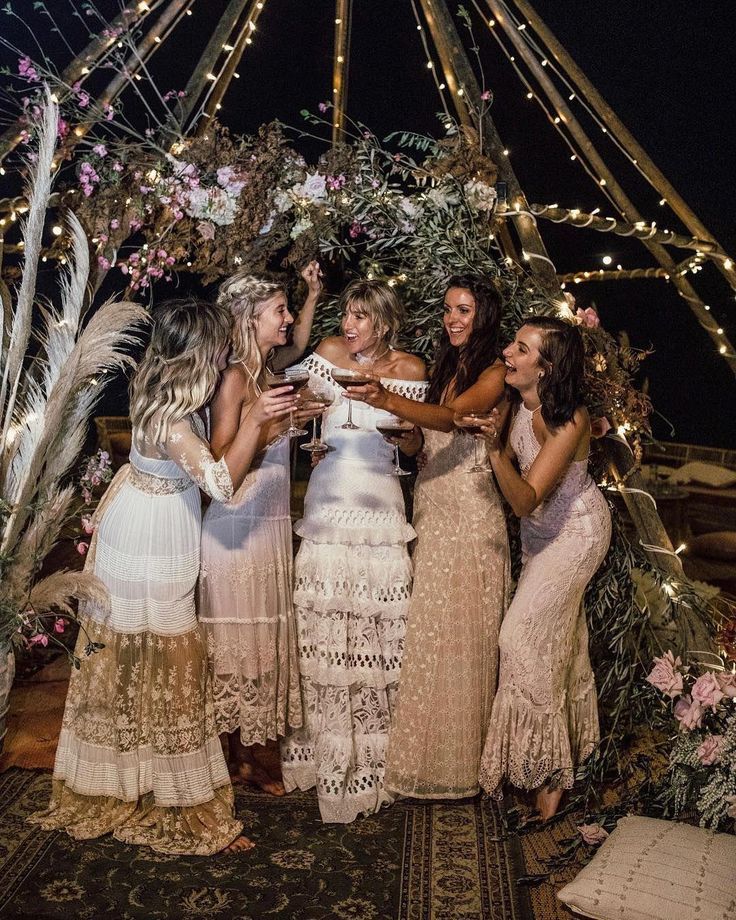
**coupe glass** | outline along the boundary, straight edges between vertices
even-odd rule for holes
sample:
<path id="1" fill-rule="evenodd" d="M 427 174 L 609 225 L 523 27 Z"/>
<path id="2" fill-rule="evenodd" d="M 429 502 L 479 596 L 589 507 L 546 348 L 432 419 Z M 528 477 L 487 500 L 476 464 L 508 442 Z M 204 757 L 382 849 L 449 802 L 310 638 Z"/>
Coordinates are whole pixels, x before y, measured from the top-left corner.
<path id="1" fill-rule="evenodd" d="M 464 471 L 470 473 L 485 473 L 492 472 L 492 467 L 488 464 L 487 460 L 479 451 L 482 442 L 481 427 L 489 424 L 491 420 L 490 415 L 479 413 L 464 413 L 455 416 L 454 423 L 460 430 L 474 438 L 474 465 Z"/>
<path id="2" fill-rule="evenodd" d="M 324 410 L 334 402 L 334 394 L 328 386 L 322 386 L 312 383 L 309 388 L 303 393 L 304 404 L 319 405 Z M 327 450 L 330 445 L 323 441 L 321 435 L 317 437 L 317 415 L 312 420 L 312 439 L 304 444 L 300 445 L 301 449 L 310 452 L 323 452 Z"/>
<path id="3" fill-rule="evenodd" d="M 334 367 L 331 371 L 332 378 L 344 389 L 350 386 L 357 386 L 364 385 L 371 382 L 371 378 L 367 376 L 361 371 Z M 352 400 L 348 400 L 348 419 L 340 428 L 351 430 L 358 430 L 359 426 L 355 425 L 352 420 Z"/>
<path id="4" fill-rule="evenodd" d="M 294 394 L 298 396 L 301 389 L 306 386 L 310 379 L 310 375 L 308 371 L 297 368 L 291 368 L 281 373 L 269 373 L 266 378 L 266 383 L 269 389 L 273 389 L 283 386 L 288 385 L 292 386 Z M 295 424 L 293 407 L 289 414 L 290 424 L 286 433 L 290 438 L 302 435 L 307 433 L 306 429 L 300 429 Z"/>
<path id="5" fill-rule="evenodd" d="M 403 438 L 407 436 L 415 429 L 413 424 L 395 416 L 388 416 L 390 417 L 380 419 L 376 425 L 376 429 L 386 438 Z M 394 443 L 394 465 L 392 471 L 389 475 L 396 476 L 403 476 L 410 475 L 410 471 L 404 471 L 400 464 L 399 453 L 399 445 Z"/>

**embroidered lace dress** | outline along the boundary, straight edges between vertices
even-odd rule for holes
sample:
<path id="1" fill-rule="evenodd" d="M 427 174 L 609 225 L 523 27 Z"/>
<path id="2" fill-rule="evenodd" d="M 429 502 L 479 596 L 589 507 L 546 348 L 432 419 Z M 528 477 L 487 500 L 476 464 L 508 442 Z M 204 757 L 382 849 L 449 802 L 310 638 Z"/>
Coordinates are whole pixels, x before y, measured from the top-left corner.
<path id="1" fill-rule="evenodd" d="M 76 653 L 81 659 L 81 669 L 72 671 L 55 763 L 51 804 L 30 819 L 45 829 L 64 829 L 75 839 L 88 839 L 111 832 L 119 841 L 145 845 L 165 854 L 210 855 L 227 846 L 242 830 L 241 822 L 234 820 L 232 787 L 216 730 L 205 646 L 195 613 L 195 587 L 199 571 L 201 515 L 200 488 L 220 503 L 232 497 L 232 483 L 225 461 L 215 462 L 203 437 L 203 425 L 196 416 L 174 424 L 165 445 L 154 445 L 135 430 L 130 465 L 121 470 L 109 488 L 87 563 L 109 589 L 111 608 L 108 614 L 91 604 L 81 611 L 81 627 Z M 83 655 L 87 641 L 103 643 L 105 647 L 88 658 Z"/>
<path id="2" fill-rule="evenodd" d="M 509 552 L 504 511 L 491 475 L 465 473 L 473 461 L 473 439 L 464 435 L 425 430 L 425 446 L 429 460 L 416 481 L 414 523 L 418 538 L 414 559 L 415 573 L 395 718 L 391 730 L 385 783 L 390 792 L 426 799 L 452 799 L 473 796 L 478 790 L 478 769 L 497 679 L 498 633 L 507 598 L 509 581 Z"/>
<path id="3" fill-rule="evenodd" d="M 499 794 L 505 778 L 520 789 L 535 789 L 550 781 L 558 788 L 572 787 L 575 767 L 591 753 L 599 739 L 596 688 L 589 660 L 587 623 L 582 605 L 585 588 L 604 558 L 610 544 L 611 524 L 607 503 L 589 474 L 587 460 L 574 461 L 555 490 L 530 516 L 521 518 L 523 565 L 517 589 L 500 631 L 500 675 L 481 764 L 480 783 L 487 792 Z M 540 449 L 532 425 L 532 413 L 521 404 L 509 436 L 523 475 L 527 474 Z"/>
<path id="4" fill-rule="evenodd" d="M 202 554 L 199 590 L 199 619 L 204 628 L 213 676 L 216 721 L 219 732 L 239 732 L 243 745 L 264 744 L 302 725 L 296 628 L 292 603 L 293 556 L 290 509 L 289 440 L 283 437 L 256 457 L 247 477 L 231 501 L 211 503 L 204 516 L 202 531 Z"/>
<path id="5" fill-rule="evenodd" d="M 313 471 L 306 495 L 304 517 L 294 526 L 302 541 L 295 563 L 295 607 L 298 628 L 302 694 L 305 710 L 305 727 L 282 742 L 282 770 L 286 790 L 316 786 L 323 821 L 349 823 L 361 813 L 372 813 L 391 800 L 382 786 L 388 736 L 402 656 L 412 569 L 406 544 L 416 535 L 406 520 L 404 502 L 398 477 L 391 477 L 393 449 L 375 429 L 383 413 L 362 403 L 354 403 L 352 414 L 359 431 L 340 429 L 347 417 L 347 400 L 340 400 L 341 389 L 333 383 L 337 399 L 323 416 L 324 438 L 333 448 Z M 427 384 L 384 379 L 387 389 L 421 400 Z M 314 354 L 303 362 L 313 374 L 330 383 L 333 364 Z"/>

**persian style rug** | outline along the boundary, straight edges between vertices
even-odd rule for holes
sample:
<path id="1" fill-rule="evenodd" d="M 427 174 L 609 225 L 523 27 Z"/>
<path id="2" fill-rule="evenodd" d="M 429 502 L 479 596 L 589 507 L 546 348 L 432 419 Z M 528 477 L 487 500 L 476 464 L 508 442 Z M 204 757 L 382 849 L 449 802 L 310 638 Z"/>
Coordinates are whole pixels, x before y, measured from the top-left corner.
<path id="1" fill-rule="evenodd" d="M 501 813 L 486 797 L 461 804 L 420 804 L 405 802 L 348 826 L 322 825 L 315 797 L 307 792 L 279 798 L 237 789 L 237 811 L 258 846 L 247 854 L 206 858 L 162 856 L 145 849 L 125 846 L 108 837 L 79 843 L 59 832 L 43 832 L 25 822 L 26 815 L 47 803 L 51 775 L 13 768 L 0 776 L 0 917 L 94 920 L 107 916 L 122 920 L 188 920 L 266 920 L 531 920 L 529 893 L 515 882 L 524 872 L 518 838 L 502 839 Z"/>

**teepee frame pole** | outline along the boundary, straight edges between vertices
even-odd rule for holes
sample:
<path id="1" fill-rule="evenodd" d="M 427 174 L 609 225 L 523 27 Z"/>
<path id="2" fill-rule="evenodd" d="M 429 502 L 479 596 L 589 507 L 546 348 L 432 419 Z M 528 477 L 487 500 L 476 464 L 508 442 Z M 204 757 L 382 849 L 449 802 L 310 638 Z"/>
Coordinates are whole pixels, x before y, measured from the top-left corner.
<path id="1" fill-rule="evenodd" d="M 514 0 L 516 5 L 563 70 L 608 128 L 634 160 L 651 184 L 660 194 L 693 235 L 711 242 L 717 250 L 723 252 L 723 248 L 660 170 L 588 78 L 527 0 Z M 736 289 L 736 262 L 732 260 L 714 260 L 718 268 L 727 279 L 732 288 Z"/>
<path id="2" fill-rule="evenodd" d="M 440 60 L 450 94 L 462 125 L 474 127 L 474 113 L 480 112 L 482 107 L 481 91 L 453 20 L 444 0 L 421 0 L 422 9 Z M 514 224 L 531 270 L 541 287 L 548 295 L 562 297 L 555 270 L 533 218 L 521 213 Z M 519 203 L 520 211 L 529 212 L 528 204 L 494 123 L 489 115 L 485 115 L 476 127 L 482 139 L 485 151 L 498 167 L 499 177 L 506 183 L 510 202 Z"/>
<path id="3" fill-rule="evenodd" d="M 620 209 L 624 217 L 632 224 L 643 221 L 641 215 L 605 162 L 547 73 L 528 46 L 500 0 L 486 0 L 498 24 L 504 30 L 509 40 L 534 76 L 561 120 L 577 143 L 581 152 L 597 175 L 601 186 L 605 186 L 610 197 Z M 706 331 L 736 377 L 736 352 L 722 329 L 716 323 L 697 292 L 683 274 L 678 274 L 676 264 L 665 248 L 653 240 L 642 240 L 643 244 L 663 269 L 669 273 L 673 284 L 688 304 L 702 328 Z"/>
<path id="4" fill-rule="evenodd" d="M 348 88 L 350 45 L 352 10 L 352 0 L 336 0 L 333 61 L 332 102 L 332 142 L 333 146 L 343 142 L 345 135 L 345 121 L 348 98 Z"/>

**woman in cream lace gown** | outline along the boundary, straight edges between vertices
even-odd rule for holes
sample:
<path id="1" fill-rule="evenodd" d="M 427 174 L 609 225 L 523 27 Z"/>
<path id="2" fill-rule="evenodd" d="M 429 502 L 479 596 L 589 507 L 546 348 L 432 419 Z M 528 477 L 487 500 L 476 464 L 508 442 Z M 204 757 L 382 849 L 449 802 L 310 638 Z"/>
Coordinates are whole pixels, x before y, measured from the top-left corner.
<path id="1" fill-rule="evenodd" d="M 503 366 L 497 358 L 501 303 L 495 287 L 477 276 L 451 277 L 444 298 L 444 327 L 425 405 L 417 403 L 372 384 L 361 389 L 360 397 L 422 427 L 427 461 L 417 480 L 413 523 L 418 537 L 414 558 L 415 572 L 396 714 L 391 731 L 385 783 L 390 791 L 417 798 L 460 799 L 478 792 L 478 768 L 497 678 L 497 639 L 509 585 L 509 557 L 505 518 L 491 475 L 467 472 L 473 461 L 473 440 L 454 429 L 455 413 L 488 413 L 503 395 Z M 419 449 L 419 439 L 405 449 Z"/>
<path id="2" fill-rule="evenodd" d="M 352 407 L 357 430 L 342 429 L 347 417 L 347 401 L 340 399 L 341 389 L 332 381 L 331 371 L 341 368 L 360 370 L 368 364 L 391 390 L 420 398 L 425 388 L 423 362 L 388 345 L 400 324 L 400 305 L 392 288 L 381 282 L 354 281 L 341 296 L 343 336 L 326 339 L 304 363 L 323 385 L 332 385 L 337 400 L 323 415 L 323 436 L 331 448 L 312 473 L 305 500 L 304 518 L 294 528 L 302 540 L 295 564 L 295 605 L 299 634 L 300 667 L 306 726 L 282 743 L 282 770 L 286 789 L 316 787 L 323 821 L 347 823 L 389 801 L 382 786 L 386 749 L 402 655 L 411 581 L 411 564 L 406 546 L 415 533 L 407 523 L 399 479 L 391 476 L 393 452 L 375 427 L 384 414 L 367 407 Z"/>
<path id="3" fill-rule="evenodd" d="M 230 502 L 209 504 L 202 526 L 202 557 L 199 587 L 199 618 L 205 631 L 213 679 L 216 724 L 228 752 L 232 777 L 250 782 L 277 796 L 285 793 L 279 774 L 273 776 L 256 758 L 266 745 L 302 725 L 296 630 L 292 602 L 292 543 L 290 509 L 289 441 L 282 425 L 265 432 L 249 472 Z M 274 348 L 280 364 L 299 357 L 307 343 L 315 305 L 321 290 L 319 265 L 313 261 L 302 273 L 310 291 L 292 347 L 285 343 L 292 322 L 283 285 L 239 271 L 221 285 L 218 301 L 233 317 L 233 349 L 220 386 L 210 408 L 212 452 L 218 457 L 235 436 L 242 419 L 265 387 L 266 360 Z"/>
<path id="4" fill-rule="evenodd" d="M 216 730 L 205 648 L 195 613 L 195 586 L 199 570 L 200 488 L 216 502 L 227 501 L 245 477 L 262 427 L 283 416 L 295 400 L 282 389 L 268 394 L 244 422 L 219 462 L 210 453 L 198 412 L 211 398 L 227 356 L 229 323 L 226 311 L 192 299 L 165 303 L 153 310 L 153 334 L 132 386 L 133 441 L 130 465 L 118 473 L 103 501 L 87 564 L 109 590 L 110 610 L 88 605 L 80 613 L 81 629 L 76 651 L 82 667 L 72 671 L 55 764 L 51 804 L 31 819 L 45 829 L 64 829 L 75 839 L 88 839 L 112 832 L 117 839 L 168 854 L 207 855 L 226 849 L 246 849 L 252 844 L 239 835 L 243 825 L 234 818 L 232 789 Z M 99 643 L 99 650 L 88 658 L 84 650 L 89 642 Z"/>
<path id="5" fill-rule="evenodd" d="M 588 654 L 588 636 L 582 601 L 587 585 L 604 558 L 609 547 L 611 527 L 608 505 L 587 471 L 591 423 L 582 404 L 584 349 L 579 329 L 554 317 L 529 318 L 505 352 L 507 382 L 521 395 L 505 450 L 499 442 L 500 418 L 487 429 L 490 458 L 500 489 L 521 521 L 523 565 L 517 589 L 500 633 L 500 677 L 483 755 L 480 777 L 482 786 L 490 793 L 500 793 L 504 779 L 521 789 L 536 790 L 537 808 L 545 820 L 555 814 L 563 790 L 573 785 L 575 767 L 589 755 L 599 740 L 596 692 Z M 514 457 L 522 474 L 513 466 Z"/>

